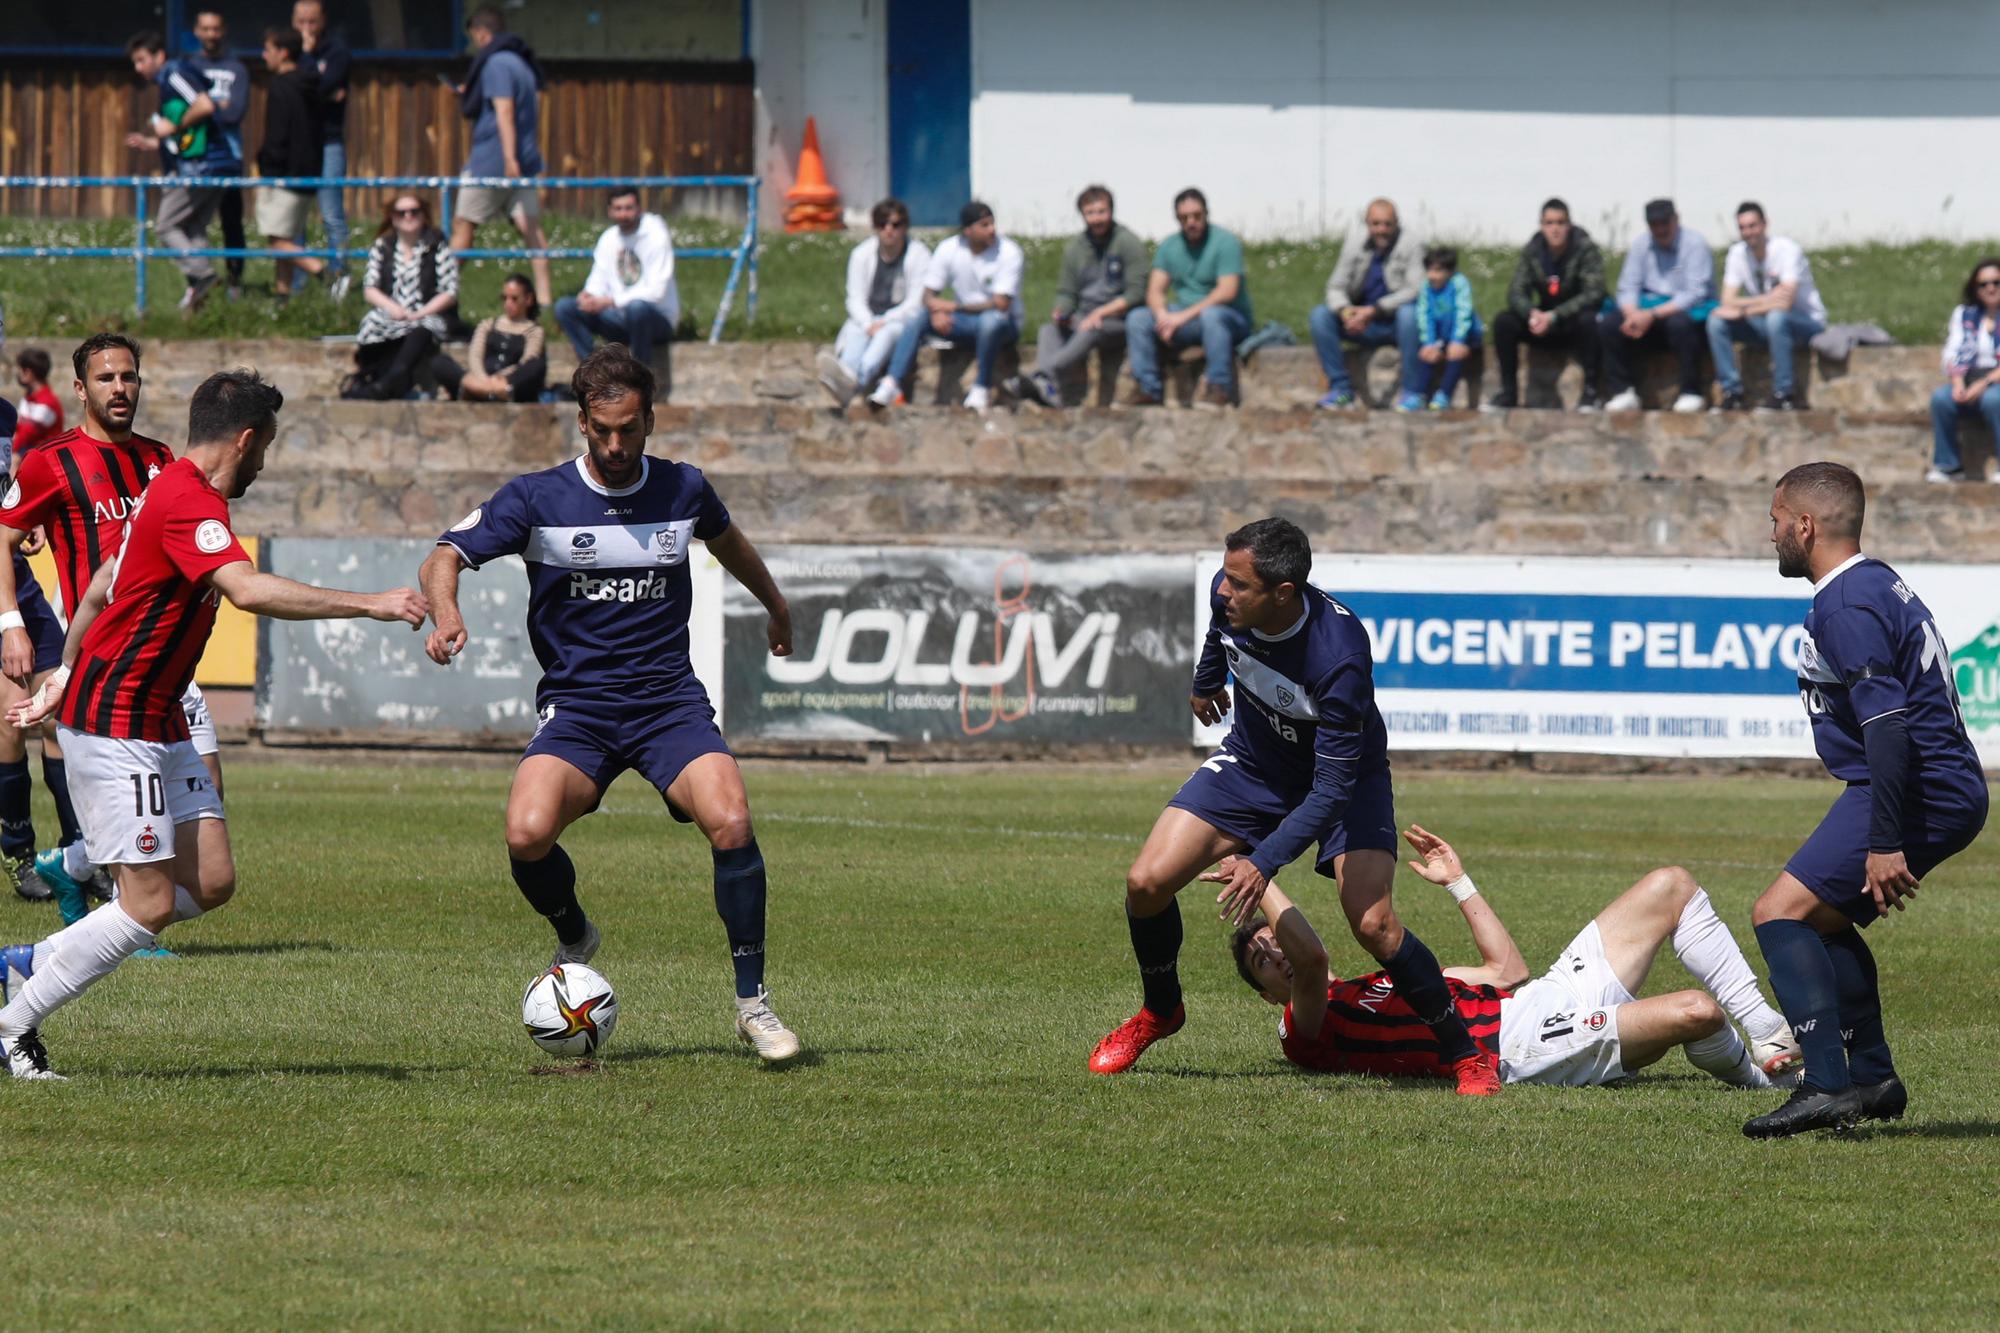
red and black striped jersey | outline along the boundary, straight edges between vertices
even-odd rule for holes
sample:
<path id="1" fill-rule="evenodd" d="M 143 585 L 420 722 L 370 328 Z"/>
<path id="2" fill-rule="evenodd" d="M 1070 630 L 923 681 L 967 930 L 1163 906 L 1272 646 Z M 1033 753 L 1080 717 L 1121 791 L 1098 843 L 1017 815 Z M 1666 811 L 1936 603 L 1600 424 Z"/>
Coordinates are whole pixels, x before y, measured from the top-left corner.
<path id="1" fill-rule="evenodd" d="M 195 464 L 185 459 L 168 465 L 133 506 L 105 608 L 87 628 L 57 718 L 71 729 L 109 737 L 164 742 L 187 740 L 190 734 L 181 701 L 212 631 L 221 595 L 204 581 L 216 568 L 249 558 L 229 527 L 228 503 Z"/>
<path id="2" fill-rule="evenodd" d="M 1447 1072 L 1436 1037 L 1395 990 L 1388 973 L 1380 971 L 1355 979 L 1330 981 L 1328 1010 L 1318 1034 L 1308 1035 L 1295 1032 L 1291 1005 L 1286 1006 L 1280 1026 L 1281 1047 L 1289 1061 L 1314 1070 L 1443 1077 Z M 1455 1006 L 1482 1051 L 1498 1054 L 1502 1005 L 1510 992 L 1490 985 L 1472 985 L 1448 976 L 1446 980 Z"/>
<path id="3" fill-rule="evenodd" d="M 134 434 L 125 444 L 104 444 L 75 427 L 48 440 L 18 460 L 12 484 L 0 502 L 0 523 L 22 531 L 45 526 L 56 565 L 65 614 L 71 616 L 100 564 L 117 551 L 136 499 L 174 458 L 170 449 L 159 441 Z"/>

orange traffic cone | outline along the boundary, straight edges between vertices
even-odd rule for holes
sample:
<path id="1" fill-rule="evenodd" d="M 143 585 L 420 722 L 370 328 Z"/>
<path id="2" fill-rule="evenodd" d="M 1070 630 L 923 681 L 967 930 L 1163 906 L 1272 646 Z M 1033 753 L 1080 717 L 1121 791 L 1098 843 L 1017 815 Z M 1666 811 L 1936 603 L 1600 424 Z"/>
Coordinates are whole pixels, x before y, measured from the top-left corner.
<path id="1" fill-rule="evenodd" d="M 828 181 L 817 137 L 815 119 L 809 116 L 806 125 L 795 183 L 787 192 L 786 198 L 791 202 L 824 205 L 836 203 L 840 194 Z"/>

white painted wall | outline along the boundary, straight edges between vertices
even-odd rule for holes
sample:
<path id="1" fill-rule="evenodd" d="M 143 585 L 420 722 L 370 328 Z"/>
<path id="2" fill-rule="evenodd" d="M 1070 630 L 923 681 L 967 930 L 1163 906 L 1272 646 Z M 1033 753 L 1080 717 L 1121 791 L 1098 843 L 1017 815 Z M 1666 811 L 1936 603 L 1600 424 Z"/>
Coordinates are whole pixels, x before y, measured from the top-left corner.
<path id="1" fill-rule="evenodd" d="M 796 161 L 808 116 L 814 116 L 830 181 L 838 188 L 850 225 L 864 225 L 873 202 L 887 192 L 889 172 L 885 0 L 753 0 L 750 45 L 757 75 L 756 170 L 763 181 L 758 205 L 765 227 L 781 227 L 786 191 L 794 182 Z"/>

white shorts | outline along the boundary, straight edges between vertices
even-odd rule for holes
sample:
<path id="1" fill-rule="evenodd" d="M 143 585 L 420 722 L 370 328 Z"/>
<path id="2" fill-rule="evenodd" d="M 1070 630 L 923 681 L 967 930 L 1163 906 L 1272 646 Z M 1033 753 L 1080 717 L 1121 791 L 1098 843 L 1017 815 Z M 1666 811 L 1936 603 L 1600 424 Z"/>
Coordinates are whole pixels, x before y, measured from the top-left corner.
<path id="1" fill-rule="evenodd" d="M 207 708 L 203 693 L 198 685 L 190 682 L 181 700 L 195 750 L 200 756 L 219 754 L 219 743 L 214 724 Z"/>
<path id="2" fill-rule="evenodd" d="M 1616 1007 L 1635 1000 L 1605 958 L 1600 931 L 1594 919 L 1574 938 L 1548 972 L 1517 991 L 1502 1004 L 1499 1054 L 1502 1078 L 1505 1082 L 1569 1086 L 1597 1086 L 1623 1077 Z"/>
<path id="3" fill-rule="evenodd" d="M 66 761 L 70 794 L 82 826 L 87 857 L 97 865 L 141 864 L 170 860 L 175 856 L 175 826 L 197 819 L 225 819 L 222 802 L 192 742 L 159 742 L 105 737 L 58 726 L 58 738 Z"/>
<path id="4" fill-rule="evenodd" d="M 538 190 L 534 187 L 493 187 L 461 185 L 456 196 L 455 215 L 476 226 L 498 218 L 535 218 L 539 216 Z"/>

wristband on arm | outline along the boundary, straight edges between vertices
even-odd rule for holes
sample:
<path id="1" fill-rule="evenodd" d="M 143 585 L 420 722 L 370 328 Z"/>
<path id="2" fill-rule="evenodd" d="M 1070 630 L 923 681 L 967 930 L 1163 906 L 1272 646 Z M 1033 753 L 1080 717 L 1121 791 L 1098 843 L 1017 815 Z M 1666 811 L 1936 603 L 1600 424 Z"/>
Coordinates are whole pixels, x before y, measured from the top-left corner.
<path id="1" fill-rule="evenodd" d="M 1453 897 L 1456 902 L 1461 904 L 1480 892 L 1468 873 L 1462 873 L 1443 887 Z"/>
<path id="2" fill-rule="evenodd" d="M 0 613 L 0 632 L 12 629 L 25 629 L 25 623 L 22 613 L 17 609 Z"/>

